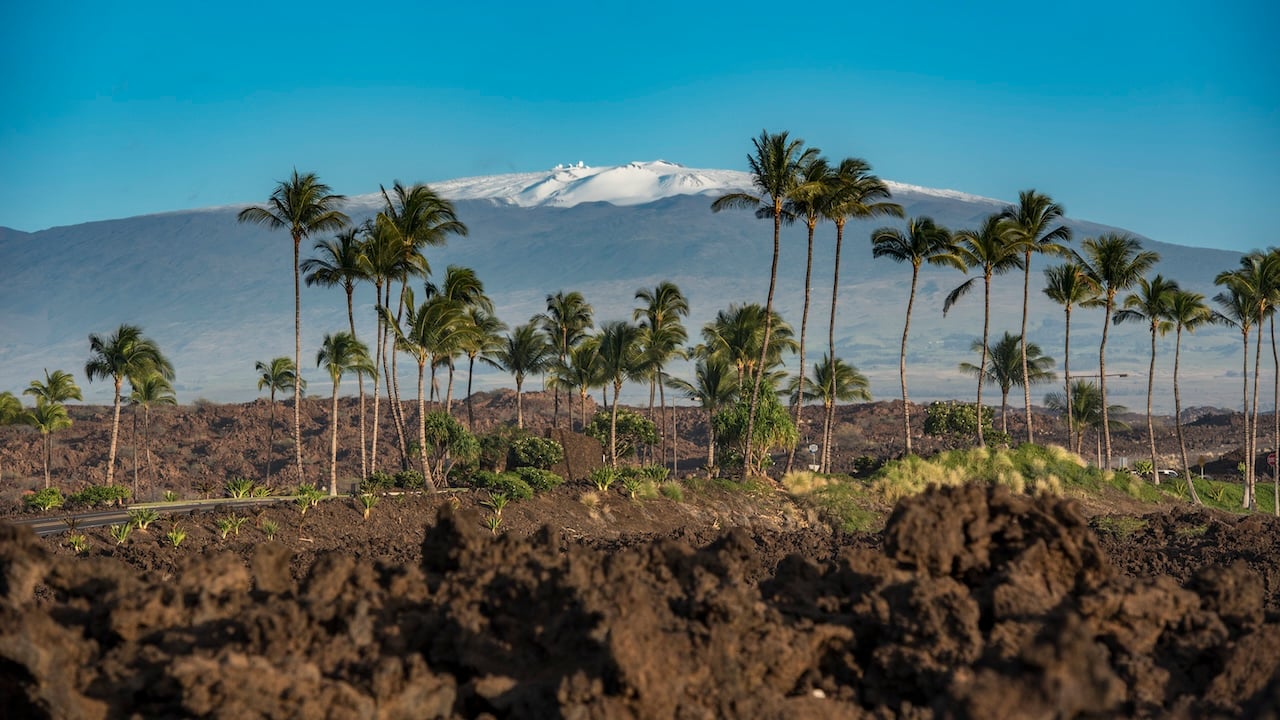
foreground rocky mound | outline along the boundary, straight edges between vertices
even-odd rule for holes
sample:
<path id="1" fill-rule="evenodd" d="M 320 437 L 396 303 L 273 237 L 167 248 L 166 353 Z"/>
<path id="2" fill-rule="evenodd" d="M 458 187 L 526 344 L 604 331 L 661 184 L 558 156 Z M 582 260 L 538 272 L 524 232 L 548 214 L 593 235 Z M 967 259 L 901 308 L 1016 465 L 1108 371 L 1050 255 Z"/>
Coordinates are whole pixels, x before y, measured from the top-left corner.
<path id="1" fill-rule="evenodd" d="M 561 542 L 548 529 L 529 539 L 492 537 L 472 518 L 444 514 L 425 535 L 422 566 L 382 565 L 335 552 L 318 556 L 301 582 L 291 580 L 287 548 L 263 544 L 248 565 L 229 553 L 206 553 L 176 578 L 159 582 L 109 558 L 53 558 L 28 533 L 0 526 L 0 705 L 18 717 L 292 717 L 393 718 L 501 716 L 591 718 L 648 717 L 868 717 L 1275 716 L 1280 700 L 1280 621 L 1263 616 L 1263 582 L 1244 565 L 1203 568 L 1182 585 L 1166 576 L 1134 580 L 1116 572 L 1074 507 L 1063 501 L 1011 495 L 1002 489 L 970 487 L 935 491 L 901 504 L 885 528 L 883 550 L 850 547 L 829 563 L 792 555 L 769 572 L 751 535 L 735 529 L 701 550 L 670 540 L 607 552 Z"/>

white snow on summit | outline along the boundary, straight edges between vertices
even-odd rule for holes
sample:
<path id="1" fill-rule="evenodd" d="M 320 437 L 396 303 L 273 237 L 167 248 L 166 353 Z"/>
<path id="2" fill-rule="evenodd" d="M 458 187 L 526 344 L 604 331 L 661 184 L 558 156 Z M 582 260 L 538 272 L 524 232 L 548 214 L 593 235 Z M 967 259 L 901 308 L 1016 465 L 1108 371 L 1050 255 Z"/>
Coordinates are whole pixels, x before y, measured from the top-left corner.
<path id="1" fill-rule="evenodd" d="M 548 171 L 471 177 L 428 183 L 442 196 L 455 200 L 485 199 L 523 207 L 549 206 L 570 207 L 589 202 L 605 202 L 619 206 L 639 205 L 678 195 L 708 195 L 752 189 L 751 176 L 745 171 L 688 168 L 665 160 L 657 160 L 610 167 L 591 167 L 581 163 L 558 166 Z M 952 199 L 1004 204 L 1000 201 L 950 190 L 939 190 L 886 181 L 892 192 L 930 195 Z M 381 208 L 383 201 L 379 192 L 350 198 L 351 206 Z"/>

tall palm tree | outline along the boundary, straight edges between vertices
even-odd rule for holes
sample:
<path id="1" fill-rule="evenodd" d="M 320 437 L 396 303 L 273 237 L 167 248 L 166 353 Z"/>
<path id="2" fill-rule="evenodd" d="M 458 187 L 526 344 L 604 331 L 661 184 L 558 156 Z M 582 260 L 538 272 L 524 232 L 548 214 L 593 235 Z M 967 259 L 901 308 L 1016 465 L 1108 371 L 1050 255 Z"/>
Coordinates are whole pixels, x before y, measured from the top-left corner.
<path id="1" fill-rule="evenodd" d="M 1065 412 L 1068 417 L 1072 416 L 1071 404 L 1072 400 L 1070 373 L 1069 369 L 1071 312 L 1073 305 L 1088 308 L 1098 305 L 1098 289 L 1088 278 L 1078 264 L 1071 262 L 1056 266 L 1044 270 L 1046 285 L 1043 292 L 1052 300 L 1064 306 L 1065 316 L 1064 345 L 1064 382 Z M 1068 422 L 1068 447 L 1073 447 L 1072 440 L 1073 425 Z"/>
<path id="2" fill-rule="evenodd" d="M 89 339 L 91 356 L 85 366 L 85 373 L 89 382 L 99 379 L 111 379 L 113 383 L 113 415 L 111 439 L 106 478 L 106 485 L 114 485 L 114 468 L 118 444 L 119 424 L 123 382 L 126 377 L 138 376 L 155 371 L 168 380 L 175 378 L 172 366 L 154 341 L 144 335 L 142 329 L 132 325 L 122 324 L 114 333 L 105 338 L 97 334 L 90 334 Z"/>
<path id="3" fill-rule="evenodd" d="M 316 173 L 299 174 L 295 168 L 289 179 L 278 183 L 264 207 L 248 207 L 237 215 L 238 222 L 264 225 L 273 230 L 287 229 L 292 237 L 295 311 L 295 367 L 301 367 L 300 272 L 299 264 L 300 244 L 303 239 L 318 233 L 338 230 L 349 224 L 349 218 L 338 209 L 346 197 L 331 193 L 329 186 L 320 182 Z M 301 411 L 301 373 L 295 375 L 294 409 L 294 437 L 300 439 Z M 295 442 L 296 467 L 301 481 L 303 472 L 302 461 L 302 442 Z"/>
<path id="4" fill-rule="evenodd" d="M 787 391 L 791 397 L 796 398 L 802 395 L 802 400 L 820 400 L 824 408 L 824 422 L 822 430 L 822 443 L 824 448 L 832 442 L 833 424 L 825 419 L 834 416 L 834 407 L 837 401 L 869 401 L 873 398 L 870 393 L 868 379 L 853 366 L 836 357 L 833 364 L 825 354 L 814 366 L 814 383 L 802 390 L 801 385 L 794 380 L 789 384 Z M 826 472 L 826 468 L 819 461 L 819 470 Z"/>
<path id="5" fill-rule="evenodd" d="M 327 287 L 341 286 L 345 292 L 350 334 L 357 337 L 353 309 L 353 296 L 356 285 L 367 278 L 364 259 L 365 245 L 360 228 L 351 227 L 340 230 L 334 239 L 318 241 L 312 246 L 317 255 L 302 262 L 301 271 L 305 273 L 305 281 L 308 287 L 315 285 Z M 364 373 L 358 374 L 361 477 L 369 474 L 366 439 Z"/>
<path id="6" fill-rule="evenodd" d="M 747 159 L 756 194 L 745 192 L 730 193 L 717 198 L 711 206 L 714 212 L 729 208 L 755 209 L 757 217 L 773 219 L 773 247 L 769 286 L 765 308 L 763 341 L 760 350 L 760 365 L 765 366 L 771 339 L 774 299 L 780 250 L 780 232 L 782 223 L 794 221 L 794 215 L 786 209 L 786 202 L 801 183 L 800 169 L 821 153 L 815 148 L 805 148 L 802 140 L 790 139 L 786 131 L 774 135 L 762 130 L 760 137 L 753 140 L 754 152 Z M 751 457 L 757 406 L 759 399 L 761 376 L 756 376 L 749 405 L 745 457 Z"/>
<path id="7" fill-rule="evenodd" d="M 334 334 L 326 334 L 316 357 L 317 367 L 323 367 L 327 372 L 332 382 L 331 421 L 331 458 L 329 496 L 337 496 L 337 482 L 336 469 L 338 418 L 338 396 L 341 380 L 344 374 L 351 372 L 374 374 L 375 370 L 366 345 L 349 332 L 339 332 Z M 421 445 L 425 468 L 427 468 L 425 442 Z M 424 468 L 424 477 L 431 478 L 430 474 Z"/>
<path id="8" fill-rule="evenodd" d="M 1223 309 L 1219 312 L 1220 322 L 1239 329 L 1242 337 L 1243 351 L 1242 367 L 1243 395 L 1242 401 L 1245 429 L 1245 484 L 1242 506 L 1251 510 L 1256 508 L 1254 463 L 1256 456 L 1255 440 L 1256 430 L 1252 425 L 1249 404 L 1249 337 L 1255 325 L 1256 318 L 1260 316 L 1261 289 L 1250 274 L 1237 271 L 1230 271 L 1219 275 L 1214 282 L 1225 287 L 1226 291 L 1215 294 L 1214 301 Z M 1257 396 L 1255 369 L 1254 396 Z M 1261 326 L 1257 345 L 1261 344 Z"/>
<path id="9" fill-rule="evenodd" d="M 1102 426 L 1105 451 L 1105 469 L 1111 467 L 1110 407 L 1107 403 L 1106 382 L 1105 351 L 1109 328 L 1117 294 L 1135 285 L 1159 259 L 1158 253 L 1142 250 L 1140 242 L 1130 236 L 1112 233 L 1084 240 L 1082 244 L 1083 254 L 1074 253 L 1075 261 L 1094 285 L 1099 288 L 1105 313 L 1099 353 L 1100 399 L 1099 406 L 1102 416 Z"/>
<path id="10" fill-rule="evenodd" d="M 905 452 L 911 455 L 910 409 L 906 376 L 906 351 L 912 310 L 917 287 L 919 270 L 923 264 L 952 267 L 963 271 L 966 267 L 958 251 L 950 232 L 944 227 L 938 226 L 931 218 L 921 217 L 908 220 L 905 233 L 894 227 L 882 227 L 872 232 L 873 258 L 888 258 L 899 263 L 909 263 L 913 269 L 900 352 L 900 376 L 903 404 L 903 421 Z"/>
<path id="11" fill-rule="evenodd" d="M 401 406 L 394 402 L 391 388 L 398 380 L 392 376 L 386 344 L 393 333 L 383 321 L 378 307 L 391 307 L 392 287 L 396 280 L 404 281 L 407 277 L 407 269 L 401 262 L 402 243 L 385 217 L 365 224 L 366 236 L 361 257 L 361 268 L 375 286 L 375 367 L 380 370 L 388 389 L 387 395 L 391 412 L 392 426 L 396 432 L 397 448 L 400 454 L 401 467 L 408 467 L 407 440 Z M 381 399 L 379 384 L 375 382 L 373 386 L 373 416 L 370 441 L 371 452 L 370 472 L 377 471 L 381 422 Z"/>
<path id="12" fill-rule="evenodd" d="M 1032 253 L 1058 255 L 1065 251 L 1064 244 L 1071 240 L 1071 230 L 1064 225 L 1051 226 L 1061 221 L 1065 212 L 1063 207 L 1048 196 L 1031 189 L 1019 192 L 1019 204 L 1006 208 L 1002 215 L 1007 221 L 1007 237 L 1023 251 L 1024 285 L 1021 333 L 1023 380 L 1027 435 L 1027 442 L 1034 443 L 1034 434 L 1030 395 L 1030 385 L 1027 352 L 1027 322 L 1029 303 L 1029 281 Z"/>
<path id="13" fill-rule="evenodd" d="M 577 391 L 579 398 L 579 421 L 578 432 L 586 425 L 585 410 L 586 399 L 591 389 L 604 386 L 607 382 L 603 375 L 599 352 L 599 337 L 594 335 L 586 338 L 571 349 L 565 362 L 556 362 L 551 369 L 551 383 L 554 387 Z M 574 427 L 573 422 L 572 405 L 570 402 L 570 428 Z"/>
<path id="14" fill-rule="evenodd" d="M 1007 224 L 998 213 L 986 218 L 980 231 L 962 230 L 955 234 L 956 250 L 965 268 L 981 268 L 984 287 L 984 317 L 980 367 L 986 367 L 986 353 L 989 341 L 991 281 L 993 277 L 1021 267 L 1023 262 L 1019 254 L 1020 248 L 1009 241 L 1006 235 Z M 952 306 L 972 288 L 977 278 L 970 278 L 953 290 L 944 301 L 943 312 L 945 316 Z M 977 380 L 977 405 L 979 416 L 983 413 L 982 390 L 985 374 L 979 374 Z M 985 446 L 983 423 L 980 416 L 977 424 L 977 439 L 979 446 Z"/>
<path id="15" fill-rule="evenodd" d="M 435 349 L 433 363 L 433 391 L 435 391 L 434 368 L 443 365 L 448 369 L 448 383 L 444 401 L 446 415 L 451 415 L 454 374 L 454 359 L 464 354 L 474 330 L 469 317 L 469 311 L 472 307 L 491 313 L 495 310 L 492 301 L 485 293 L 483 284 L 473 269 L 455 265 L 449 265 L 442 284 L 426 283 L 426 291 L 429 302 L 444 305 L 449 311 L 450 323 L 440 337 Z"/>
<path id="16" fill-rule="evenodd" d="M 594 322 L 592 307 L 579 291 L 561 292 L 546 295 L 546 312 L 536 315 L 535 319 L 539 326 L 552 342 L 559 363 L 563 365 L 572 349 L 585 339 Z M 553 389 L 553 426 L 558 428 L 559 391 L 558 387 Z"/>
<path id="17" fill-rule="evenodd" d="M 1056 377 L 1052 370 L 1055 364 L 1054 358 L 1043 355 L 1041 348 L 1034 343 L 1025 345 L 1028 375 L 1024 380 L 1023 369 L 1023 344 L 1018 336 L 1005 332 L 1001 338 L 986 348 L 984 367 L 961 361 L 959 368 L 962 372 L 974 376 L 984 375 L 986 380 L 998 386 L 1002 393 L 1001 408 L 1002 433 L 1008 434 L 1007 417 L 1007 398 L 1010 390 L 1027 382 L 1038 384 L 1054 381 Z M 975 340 L 971 345 L 971 351 L 982 353 L 980 341 Z"/>
<path id="18" fill-rule="evenodd" d="M 45 381 L 33 380 L 23 394 L 32 396 L 38 401 L 42 399 L 50 403 L 63 403 L 69 400 L 83 400 L 81 390 L 75 381 L 74 376 L 62 370 L 56 370 L 52 373 L 45 369 Z"/>
<path id="19" fill-rule="evenodd" d="M 265 362 L 259 361 L 255 363 L 255 370 L 258 374 L 257 389 L 260 391 L 265 388 L 269 390 L 270 423 L 267 450 L 267 458 L 264 481 L 269 485 L 273 460 L 275 420 L 275 397 L 277 392 L 296 391 L 300 390 L 305 392 L 306 382 L 299 379 L 294 362 L 291 358 L 281 356 Z M 300 442 L 299 438 L 295 437 L 295 442 Z"/>
<path id="20" fill-rule="evenodd" d="M 603 324 L 599 336 L 599 351 L 602 374 L 612 384 L 614 392 L 611 404 L 610 439 L 609 453 L 612 467 L 616 468 L 618 459 L 616 437 L 617 412 L 620 391 L 626 380 L 639 380 L 644 378 L 644 363 L 641 353 L 640 343 L 642 332 L 640 327 L 623 321 L 614 321 Z"/>
<path id="21" fill-rule="evenodd" d="M 131 392 L 128 399 L 129 403 L 136 408 L 142 407 L 144 419 L 143 430 L 144 444 L 149 484 L 154 487 L 154 471 L 149 430 L 150 424 L 150 407 L 160 405 L 176 405 L 177 401 L 172 384 L 159 373 L 151 372 L 139 377 L 130 377 Z M 136 476 L 136 460 L 135 463 L 135 492 L 137 483 Z"/>
<path id="22" fill-rule="evenodd" d="M 466 326 L 466 332 L 462 338 L 461 349 L 468 359 L 467 400 L 468 430 L 475 433 L 474 420 L 472 383 L 475 365 L 477 360 L 491 367 L 498 367 L 492 358 L 501 349 L 503 342 L 502 333 L 507 330 L 507 325 L 489 310 L 480 305 L 471 305 L 467 309 L 463 320 Z"/>
<path id="23" fill-rule="evenodd" d="M 1125 297 L 1122 309 L 1114 313 L 1113 320 L 1117 324 L 1133 321 L 1146 321 L 1151 335 L 1151 348 L 1148 378 L 1147 419 L 1153 484 L 1159 484 L 1160 480 L 1157 461 L 1152 414 L 1157 334 L 1163 336 L 1175 326 L 1169 318 L 1171 298 L 1179 289 L 1178 284 L 1158 274 L 1152 279 L 1140 278 L 1139 290 Z"/>
<path id="24" fill-rule="evenodd" d="M 1168 305 L 1168 317 L 1175 325 L 1175 357 L 1173 379 L 1173 387 L 1175 406 L 1175 425 L 1179 445 L 1183 476 L 1187 484 L 1189 495 L 1195 504 L 1202 504 L 1193 485 L 1182 426 L 1179 378 L 1180 344 L 1183 331 L 1193 332 L 1200 327 L 1218 322 L 1218 317 L 1208 306 L 1203 295 L 1178 288 L 1171 295 Z"/>
<path id="25" fill-rule="evenodd" d="M 835 322 L 837 310 L 842 247 L 844 230 L 849 219 L 866 219 L 880 216 L 905 217 L 901 206 L 891 201 L 891 193 L 886 183 L 871 172 L 871 166 L 863 159 L 850 157 L 840 161 L 827 187 L 828 191 L 822 209 L 824 215 L 835 225 L 836 231 L 832 292 L 828 329 L 828 357 L 836 357 L 835 336 Z M 828 445 L 823 443 L 821 464 L 825 473 L 831 462 Z M 831 406 L 823 422 L 829 427 L 834 424 L 834 406 Z M 828 395 L 834 395 L 836 389 L 828 388 Z"/>
<path id="26" fill-rule="evenodd" d="M 513 375 L 517 386 L 517 427 L 523 429 L 522 394 L 523 383 L 527 376 L 539 374 L 547 370 L 553 359 L 555 350 L 540 331 L 535 321 L 515 327 L 506 338 L 501 348 L 493 354 L 493 360 L 505 371 Z"/>
<path id="27" fill-rule="evenodd" d="M 1097 385 L 1091 381 L 1077 380 L 1071 383 L 1072 409 L 1070 415 L 1065 412 L 1067 405 L 1063 393 L 1056 392 L 1046 395 L 1045 404 L 1051 410 L 1062 413 L 1068 424 L 1075 426 L 1076 444 L 1074 450 L 1078 455 L 1082 453 L 1083 431 L 1088 428 L 1100 430 L 1104 413 L 1101 400 L 1101 393 Z M 1121 405 L 1110 405 L 1107 414 L 1117 415 L 1125 412 L 1127 408 Z M 1098 438 L 1098 459 L 1101 464 L 1101 432 L 1097 432 Z M 1126 429 L 1128 425 L 1118 420 L 1114 422 L 1118 429 Z"/>
<path id="28" fill-rule="evenodd" d="M 0 426 L 9 425 L 16 423 L 21 420 L 22 415 L 25 412 L 20 399 L 11 392 L 5 391 L 0 393 Z"/>
<path id="29" fill-rule="evenodd" d="M 696 363 L 692 382 L 680 378 L 668 377 L 666 383 L 668 387 L 683 393 L 685 398 L 696 402 L 706 413 L 706 423 L 708 438 L 706 467 L 710 473 L 715 466 L 715 433 L 712 419 L 716 413 L 729 404 L 737 397 L 738 391 L 731 366 L 721 358 L 710 356 L 701 356 Z"/>
<path id="30" fill-rule="evenodd" d="M 681 319 L 689 314 L 689 306 L 686 298 L 674 283 L 664 280 L 651 290 L 643 288 L 635 292 L 635 298 L 645 304 L 633 311 L 633 320 L 637 321 L 642 329 L 642 360 L 650 380 L 650 415 L 653 416 L 653 402 L 655 388 L 659 396 L 661 410 L 660 437 L 660 453 L 665 464 L 667 428 L 664 373 L 666 365 L 674 358 L 685 358 L 688 354 L 681 348 L 689 337 Z M 673 473 L 675 460 L 675 449 L 673 441 L 672 453 Z"/>
<path id="31" fill-rule="evenodd" d="M 740 391 L 755 383 L 757 377 L 769 375 L 781 363 L 783 352 L 794 352 L 797 346 L 791 328 L 776 312 L 772 314 L 773 338 L 762 366 L 760 362 L 765 322 L 765 310 L 758 304 L 732 305 L 717 313 L 716 318 L 703 326 L 701 333 L 707 352 L 723 359 L 736 370 L 736 383 Z"/>
<path id="32" fill-rule="evenodd" d="M 44 488 L 50 487 L 50 470 L 52 439 L 52 434 L 57 431 L 68 428 L 72 425 L 72 421 L 67 412 L 66 408 L 62 403 L 48 400 L 45 396 L 38 396 L 34 408 L 25 412 L 21 418 L 25 424 L 32 426 L 39 431 L 42 437 L 43 452 Z"/>
<path id="33" fill-rule="evenodd" d="M 1246 423 L 1249 449 L 1248 466 L 1248 483 L 1252 488 L 1256 483 L 1257 430 L 1259 418 L 1259 398 L 1261 354 L 1264 320 L 1273 316 L 1280 297 L 1280 254 L 1254 251 L 1242 257 L 1238 270 L 1220 273 L 1215 282 L 1236 289 L 1247 298 L 1254 312 L 1253 323 L 1258 332 L 1255 353 L 1253 383 L 1252 418 Z M 1256 499 L 1250 491 L 1251 508 L 1256 509 Z"/>

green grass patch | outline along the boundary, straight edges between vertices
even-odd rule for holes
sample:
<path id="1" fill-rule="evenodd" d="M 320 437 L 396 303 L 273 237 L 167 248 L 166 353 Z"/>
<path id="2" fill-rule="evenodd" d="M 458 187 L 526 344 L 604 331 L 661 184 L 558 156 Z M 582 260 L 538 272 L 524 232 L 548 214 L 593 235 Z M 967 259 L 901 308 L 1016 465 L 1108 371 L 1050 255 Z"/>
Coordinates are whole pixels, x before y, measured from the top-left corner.
<path id="1" fill-rule="evenodd" d="M 774 490 L 765 479 L 757 478 L 750 478 L 742 479 L 736 478 L 718 477 L 709 479 L 703 478 L 691 478 L 686 481 L 686 485 L 692 492 L 705 492 L 715 490 L 737 493 L 742 493 L 752 497 L 765 497 L 772 494 Z"/>
<path id="2" fill-rule="evenodd" d="M 867 483 L 844 476 L 820 475 L 806 470 L 786 474 L 782 480 L 783 486 L 801 506 L 816 509 L 826 522 L 847 532 L 870 532 L 882 528 L 885 517 L 884 513 L 876 509 L 878 503 Z"/>
<path id="3" fill-rule="evenodd" d="M 1204 524 L 1198 524 L 1196 525 L 1179 527 L 1175 530 L 1175 534 L 1181 537 L 1203 537 L 1207 532 L 1208 526 Z"/>
<path id="4" fill-rule="evenodd" d="M 1233 482 L 1193 478 L 1197 493 L 1205 506 L 1235 513 L 1245 512 L 1242 507 L 1244 488 L 1243 481 Z M 1272 514 L 1275 508 L 1274 487 L 1271 482 L 1256 482 L 1255 487 L 1257 512 Z M 1185 483 L 1179 479 L 1178 484 L 1183 485 L 1185 493 Z"/>
<path id="5" fill-rule="evenodd" d="M 1149 523 L 1145 519 L 1127 516 L 1102 516 L 1094 519 L 1094 525 L 1097 531 L 1109 534 L 1119 538 L 1128 538 L 1146 527 Z"/>
<path id="6" fill-rule="evenodd" d="M 1145 493 L 1141 482 L 1091 468 L 1078 456 L 1060 447 L 1024 444 L 1015 449 L 970 448 L 944 452 L 927 459 L 913 456 L 887 463 L 870 478 L 871 490 L 882 500 L 889 503 L 920 493 L 930 486 L 956 486 L 975 482 L 1003 485 L 1018 493 L 1063 495 L 1069 486 L 1095 491 L 1109 485 L 1139 497 Z"/>

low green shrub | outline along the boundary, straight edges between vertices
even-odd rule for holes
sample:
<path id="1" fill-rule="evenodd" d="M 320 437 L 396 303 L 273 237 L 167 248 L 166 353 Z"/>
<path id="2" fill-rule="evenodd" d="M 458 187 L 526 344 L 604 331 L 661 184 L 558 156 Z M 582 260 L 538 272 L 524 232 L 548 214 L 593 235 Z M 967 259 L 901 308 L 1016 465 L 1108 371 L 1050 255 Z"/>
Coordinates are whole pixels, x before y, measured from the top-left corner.
<path id="1" fill-rule="evenodd" d="M 250 497 L 256 484 L 251 479 L 240 477 L 236 478 L 232 478 L 226 482 L 224 489 L 228 497 L 236 499 Z"/>
<path id="2" fill-rule="evenodd" d="M 358 486 L 359 495 L 385 492 L 396 486 L 396 477 L 390 474 L 382 471 L 375 471 L 361 480 Z"/>
<path id="3" fill-rule="evenodd" d="M 514 500 L 523 500 L 532 498 L 534 494 L 533 488 L 515 472 L 508 472 L 499 474 L 488 471 L 481 471 L 472 476 L 472 480 L 475 487 L 489 490 L 491 494 L 503 494 Z"/>
<path id="4" fill-rule="evenodd" d="M 517 462 L 517 467 L 531 467 L 545 470 L 562 461 L 564 456 L 563 447 L 555 440 L 533 436 L 526 436 L 514 440 L 511 444 L 511 452 Z"/>
<path id="5" fill-rule="evenodd" d="M 618 477 L 617 472 L 612 468 L 605 466 L 594 469 L 590 473 L 589 478 L 599 491 L 603 492 L 608 490 Z"/>
<path id="6" fill-rule="evenodd" d="M 425 476 L 418 470 L 409 469 L 397 472 L 394 477 L 394 486 L 408 490 L 418 490 L 424 488 L 426 483 Z"/>
<path id="7" fill-rule="evenodd" d="M 72 504 L 92 507 L 97 506 L 108 506 L 123 503 L 131 496 L 130 488 L 120 485 L 105 486 L 93 485 L 67 497 L 67 501 Z"/>
<path id="8" fill-rule="evenodd" d="M 518 476 L 536 492 L 541 493 L 548 492 L 564 483 L 564 478 L 551 471 L 534 467 L 518 467 L 515 471 Z"/>
<path id="9" fill-rule="evenodd" d="M 28 507 L 44 511 L 64 505 L 65 499 L 58 488 L 51 487 L 44 488 L 24 498 L 24 504 Z"/>

